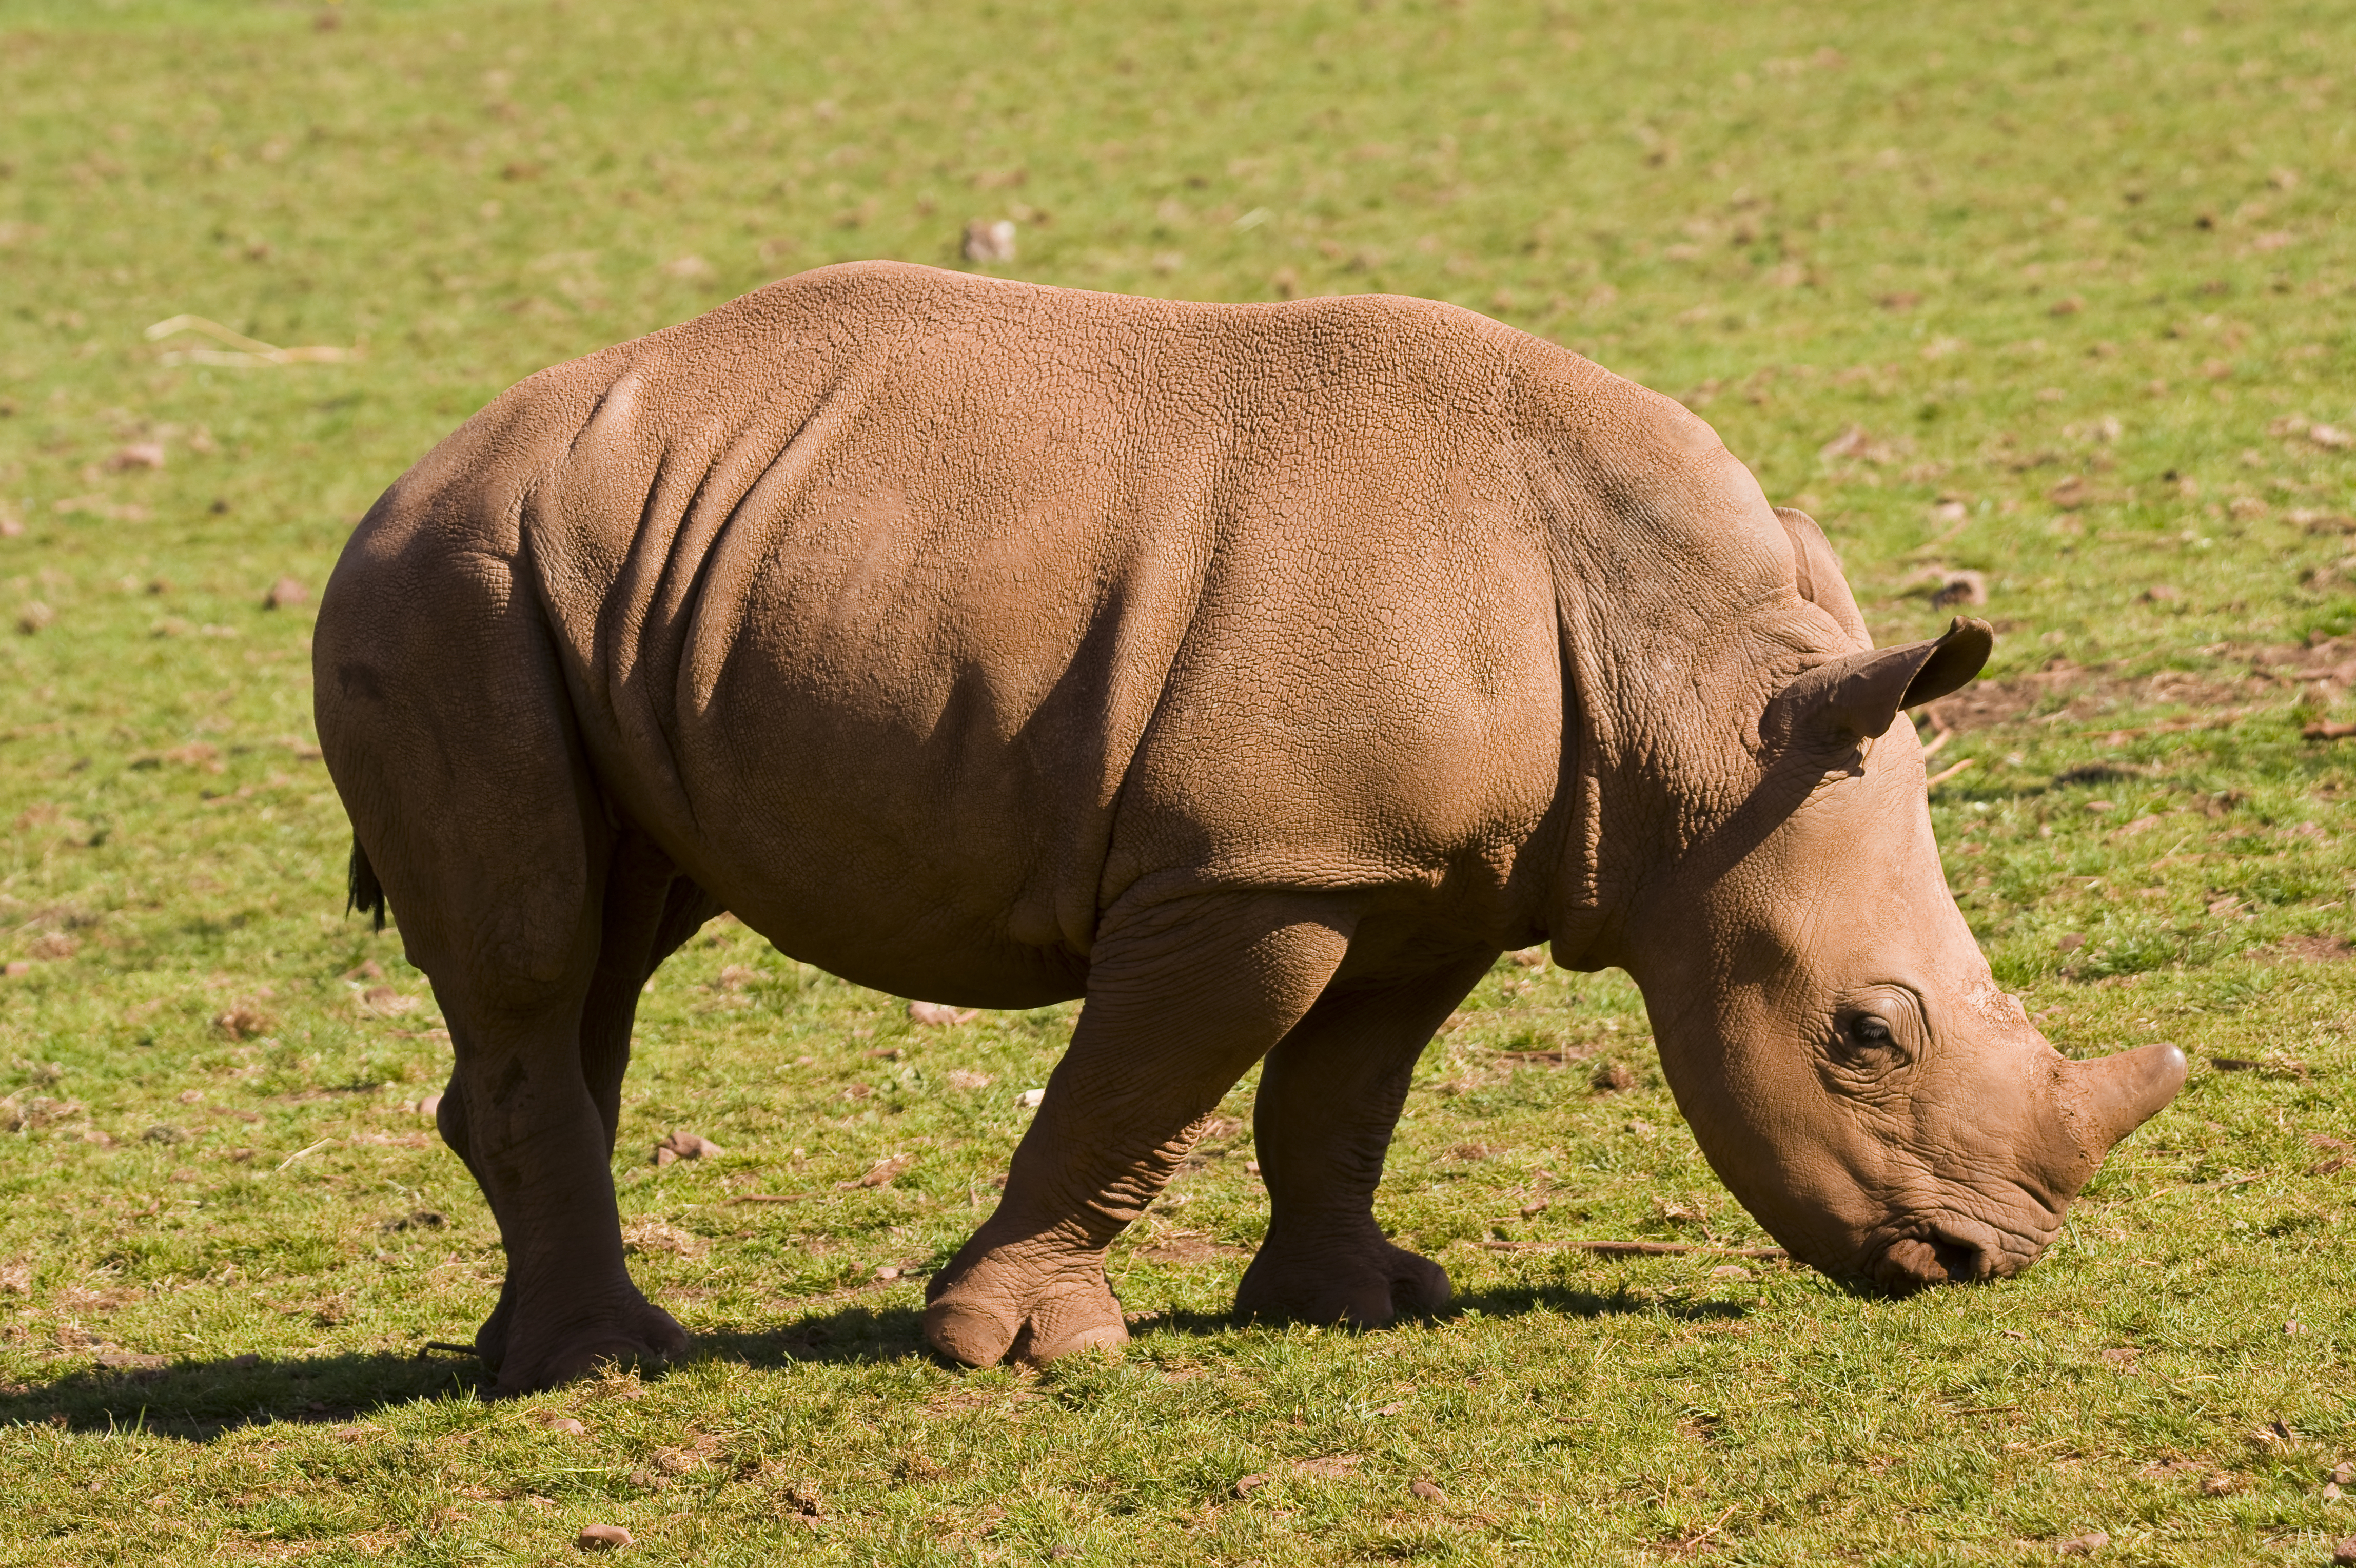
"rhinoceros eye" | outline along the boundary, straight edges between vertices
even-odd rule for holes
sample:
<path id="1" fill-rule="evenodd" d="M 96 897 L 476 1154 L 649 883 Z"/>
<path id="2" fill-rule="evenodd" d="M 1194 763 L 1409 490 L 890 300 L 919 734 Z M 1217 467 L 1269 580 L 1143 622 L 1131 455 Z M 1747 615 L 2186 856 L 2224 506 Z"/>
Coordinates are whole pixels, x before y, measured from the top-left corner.
<path id="1" fill-rule="evenodd" d="M 1835 999 L 1818 1036 L 1818 1061 L 1828 1086 L 1841 1092 L 1876 1091 L 1900 1083 L 1931 1042 L 1921 998 L 1910 986 L 1889 982 L 1864 986 Z"/>
<path id="2" fill-rule="evenodd" d="M 1842 1053 L 1850 1064 L 1862 1068 L 1876 1068 L 1888 1065 L 1900 1056 L 1900 1047 L 1887 1020 L 1874 1015 L 1859 1014 L 1845 1019 L 1841 1031 Z"/>

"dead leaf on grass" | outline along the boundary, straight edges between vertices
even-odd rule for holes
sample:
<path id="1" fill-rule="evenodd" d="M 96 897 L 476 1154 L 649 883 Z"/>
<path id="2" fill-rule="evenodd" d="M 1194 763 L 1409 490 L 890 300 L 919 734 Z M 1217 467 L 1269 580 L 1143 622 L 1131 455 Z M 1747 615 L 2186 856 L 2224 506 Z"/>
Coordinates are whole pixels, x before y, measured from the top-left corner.
<path id="1" fill-rule="evenodd" d="M 960 1008 L 923 1001 L 910 1001 L 907 1009 L 909 1018 L 917 1025 L 929 1027 L 946 1027 L 971 1023 L 980 1016 L 979 1009 Z"/>
<path id="2" fill-rule="evenodd" d="M 2056 1543 L 2055 1550 L 2058 1555 L 2092 1555 L 2108 1546 L 2111 1539 L 2106 1532 L 2099 1530 Z"/>
<path id="3" fill-rule="evenodd" d="M 961 244 L 962 255 L 969 261 L 983 263 L 1007 263 L 1016 259 L 1018 247 L 1016 224 L 1007 220 L 975 220 L 966 225 Z"/>
<path id="4" fill-rule="evenodd" d="M 654 1253 L 688 1257 L 700 1257 L 710 1250 L 706 1239 L 659 1218 L 646 1217 L 628 1221 L 623 1228 L 622 1233 L 626 1251 L 644 1254 Z"/>
<path id="5" fill-rule="evenodd" d="M 447 1225 L 447 1216 L 438 1211 L 422 1208 L 384 1221 L 380 1228 L 388 1232 L 397 1232 L 423 1230 L 440 1230 Z"/>
<path id="6" fill-rule="evenodd" d="M 655 1145 L 651 1162 L 660 1167 L 680 1159 L 693 1160 L 722 1155 L 727 1152 L 723 1147 L 696 1133 L 675 1131 Z"/>
<path id="7" fill-rule="evenodd" d="M 403 994 L 391 985 L 379 985 L 369 988 L 360 994 L 360 1002 L 367 1011 L 381 1016 L 396 1016 L 414 1011 L 420 1004 L 418 998 Z"/>
<path id="8" fill-rule="evenodd" d="M 838 1191 L 885 1187 L 913 1165 L 915 1156 L 905 1154 L 896 1154 L 878 1161 L 858 1178 L 837 1184 Z"/>
<path id="9" fill-rule="evenodd" d="M 1941 575 L 1941 580 L 1930 594 L 1930 605 L 1933 609 L 1944 609 L 1961 606 L 1980 606 L 1987 603 L 1988 596 L 1985 575 L 1972 569 L 1954 569 Z"/>
<path id="10" fill-rule="evenodd" d="M 214 1017 L 214 1027 L 228 1038 L 241 1040 L 262 1036 L 274 1026 L 274 1019 L 255 1002 L 241 1001 L 234 1004 Z"/>

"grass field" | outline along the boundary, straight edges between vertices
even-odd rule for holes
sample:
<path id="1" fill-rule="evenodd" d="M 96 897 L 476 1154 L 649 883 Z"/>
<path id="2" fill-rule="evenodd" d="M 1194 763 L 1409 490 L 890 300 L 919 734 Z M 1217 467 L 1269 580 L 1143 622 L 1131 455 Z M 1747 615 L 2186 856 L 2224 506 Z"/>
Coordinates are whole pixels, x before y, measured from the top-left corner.
<path id="1" fill-rule="evenodd" d="M 563 1562 L 584 1524 L 626 1526 L 645 1563 L 2323 1563 L 2356 1526 L 2356 961 L 2349 757 L 2302 729 L 2356 718 L 2356 13 L 2341 3 L 1768 5 L 1046 4 L 0 0 L 0 1563 Z M 499 1276 L 488 1213 L 415 1106 L 446 1073 L 447 1038 L 398 940 L 341 913 L 345 825 L 309 729 L 309 607 L 350 524 L 394 475 L 509 381 L 811 264 L 872 255 L 955 265 L 969 220 L 1014 221 L 1022 278 L 1217 300 L 1377 289 L 1452 299 L 1564 344 L 1700 409 L 1777 499 L 1823 520 L 1883 641 L 1926 634 L 1976 582 L 2001 638 L 1988 678 L 1925 722 L 1949 731 L 1933 804 L 1954 892 L 2004 980 L 2073 1055 L 2174 1039 L 2196 1064 L 2182 1099 L 2115 1153 L 2048 1261 L 2013 1283 L 1887 1302 L 1757 1259 L 1597 1256 L 1580 1240 L 1765 1241 L 1704 1166 L 1654 1067 L 1642 1004 L 1626 979 L 1504 961 L 1425 1057 L 1379 1207 L 1386 1224 L 1452 1271 L 1460 1313 L 1365 1336 L 1236 1325 L 1226 1304 L 1265 1220 L 1241 1086 L 1227 1129 L 1114 1253 L 1134 1345 L 1034 1373 L 949 1371 L 917 1348 L 922 1282 L 977 1222 L 1072 1017 L 1066 1007 L 931 1027 L 718 921 L 660 972 L 644 1006 L 616 1170 L 638 1279 L 701 1337 L 698 1359 L 518 1402 L 485 1403 L 473 1359 L 420 1348 L 470 1337 Z M 187 313 L 305 359 L 145 328 Z M 657 1168 L 649 1149 L 678 1129 L 727 1152 Z"/>

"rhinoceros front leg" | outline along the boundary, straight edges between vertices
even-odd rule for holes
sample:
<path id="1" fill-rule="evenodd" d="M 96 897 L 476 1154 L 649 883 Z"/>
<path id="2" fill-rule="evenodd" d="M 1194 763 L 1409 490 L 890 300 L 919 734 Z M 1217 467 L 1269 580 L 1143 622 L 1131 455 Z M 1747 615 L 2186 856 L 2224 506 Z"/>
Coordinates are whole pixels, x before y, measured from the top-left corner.
<path id="1" fill-rule="evenodd" d="M 1354 917 L 1333 899 L 1291 895 L 1218 894 L 1108 914 L 1092 954 L 1087 993 L 1070 1048 L 1051 1077 L 1039 1113 L 1017 1148 L 1000 1208 L 929 1284 L 924 1336 L 938 1353 L 968 1365 L 988 1365 L 1009 1354 L 1030 1362 L 1126 1341 L 1126 1326 L 1102 1272 L 1106 1248 L 1162 1188 L 1225 1092 L 1309 1010 L 1344 957 Z"/>
<path id="2" fill-rule="evenodd" d="M 1436 1029 L 1487 970 L 1494 956 L 1482 952 L 1404 982 L 1330 991 L 1269 1055 L 1255 1103 L 1255 1152 L 1273 1204 L 1269 1232 L 1238 1288 L 1237 1310 L 1246 1316 L 1372 1326 L 1440 1310 L 1451 1299 L 1450 1279 L 1437 1263 L 1390 1243 L 1375 1219 L 1371 1204 L 1418 1057 Z"/>

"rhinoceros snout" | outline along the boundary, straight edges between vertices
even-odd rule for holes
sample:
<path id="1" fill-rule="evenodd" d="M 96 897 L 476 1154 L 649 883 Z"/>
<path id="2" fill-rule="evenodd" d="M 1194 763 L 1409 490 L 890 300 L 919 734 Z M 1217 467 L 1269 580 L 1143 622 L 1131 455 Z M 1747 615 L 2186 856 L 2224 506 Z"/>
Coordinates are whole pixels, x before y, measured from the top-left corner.
<path id="1" fill-rule="evenodd" d="M 1870 1272 L 1875 1283 L 1895 1294 L 1909 1294 L 1937 1284 L 1968 1283 L 2014 1272 L 2019 1265 L 1997 1251 L 1953 1232 L 1933 1229 L 1924 1235 L 1902 1237 L 1885 1247 Z"/>

